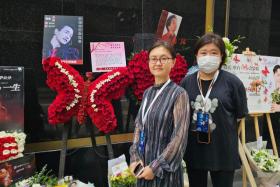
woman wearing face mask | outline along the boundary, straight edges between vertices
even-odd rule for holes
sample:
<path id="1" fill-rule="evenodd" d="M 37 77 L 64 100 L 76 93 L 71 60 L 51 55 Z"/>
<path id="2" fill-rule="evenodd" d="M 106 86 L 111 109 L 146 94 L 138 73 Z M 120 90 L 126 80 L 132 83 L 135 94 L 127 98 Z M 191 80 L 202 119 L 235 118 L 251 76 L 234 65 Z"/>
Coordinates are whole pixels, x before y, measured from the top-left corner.
<path id="1" fill-rule="evenodd" d="M 134 172 L 138 179 L 137 186 L 146 187 L 183 187 L 183 174 L 181 165 L 183 156 L 187 141 L 187 135 L 189 123 L 189 103 L 186 91 L 175 83 L 170 80 L 169 74 L 175 63 L 176 54 L 170 43 L 160 41 L 155 43 L 149 51 L 149 69 L 155 80 L 155 84 L 146 90 L 144 94 L 142 103 L 135 121 L 135 131 L 133 144 L 130 149 L 130 169 Z M 142 167 L 140 165 L 145 169 L 141 172 L 138 168 Z"/>
<path id="2" fill-rule="evenodd" d="M 43 58 L 52 57 L 58 57 L 64 60 L 76 60 L 80 58 L 79 55 L 79 51 L 77 48 L 71 47 L 73 35 L 75 35 L 74 30 L 74 26 L 65 24 L 56 23 L 56 27 L 50 39 L 48 37 L 44 37 L 45 42 L 44 40 Z"/>
<path id="3" fill-rule="evenodd" d="M 214 187 L 233 187 L 234 171 L 240 167 L 238 148 L 238 125 L 237 120 L 245 116 L 248 112 L 246 94 L 243 84 L 236 76 L 228 72 L 221 70 L 221 66 L 225 63 L 226 55 L 224 42 L 220 36 L 212 33 L 208 33 L 201 37 L 197 42 L 194 50 L 196 57 L 199 71 L 186 77 L 182 80 L 181 85 L 188 92 L 191 104 L 191 124 L 186 152 L 184 156 L 187 166 L 190 187 L 207 187 L 207 180 L 208 172 L 210 172 L 212 182 Z"/>

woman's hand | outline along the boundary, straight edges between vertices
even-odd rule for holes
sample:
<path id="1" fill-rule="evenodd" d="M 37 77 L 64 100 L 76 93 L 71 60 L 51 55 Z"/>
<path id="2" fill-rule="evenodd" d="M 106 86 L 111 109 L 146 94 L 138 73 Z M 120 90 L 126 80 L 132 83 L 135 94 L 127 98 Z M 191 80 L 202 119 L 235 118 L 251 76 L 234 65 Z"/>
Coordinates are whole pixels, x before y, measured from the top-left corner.
<path id="1" fill-rule="evenodd" d="M 272 103 L 271 110 L 273 112 L 280 112 L 280 104 Z"/>
<path id="2" fill-rule="evenodd" d="M 153 180 L 154 178 L 154 174 L 152 170 L 149 166 L 146 166 L 143 171 L 141 175 L 137 177 L 139 178 L 137 179 L 142 179 L 142 178 L 146 180 Z"/>
<path id="3" fill-rule="evenodd" d="M 135 162 L 134 162 L 130 164 L 129 168 L 132 173 L 133 173 L 136 167 L 140 162 L 143 167 L 144 165 L 142 160 L 136 162 Z"/>

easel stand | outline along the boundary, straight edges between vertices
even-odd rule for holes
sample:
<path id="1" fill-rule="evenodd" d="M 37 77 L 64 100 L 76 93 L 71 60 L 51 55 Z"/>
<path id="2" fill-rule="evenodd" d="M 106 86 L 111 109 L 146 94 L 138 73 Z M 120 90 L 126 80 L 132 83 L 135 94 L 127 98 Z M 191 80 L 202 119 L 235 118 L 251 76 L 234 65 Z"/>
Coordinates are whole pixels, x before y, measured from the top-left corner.
<path id="1" fill-rule="evenodd" d="M 62 148 L 60 152 L 59 170 L 59 176 L 58 174 L 59 179 L 63 178 L 64 176 L 65 164 L 67 148 L 67 144 L 68 136 L 69 132 L 71 132 L 72 123 L 72 119 L 63 125 L 62 138 Z"/>
<path id="2" fill-rule="evenodd" d="M 240 123 L 238 131 L 239 136 L 241 133 L 241 143 L 239 139 L 239 154 L 242 162 L 243 172 L 243 182 L 242 187 L 247 187 L 247 180 L 246 176 L 247 176 L 251 187 L 257 187 L 256 182 L 253 176 L 252 171 L 250 167 L 245 153 L 243 147 L 245 145 L 246 141 L 245 133 L 246 135 L 245 128 L 245 118 L 243 118 Z M 276 144 L 275 137 L 273 131 L 270 115 L 269 113 L 265 113 L 268 127 L 271 140 L 273 149 L 274 155 L 278 157 L 278 153 Z M 256 113 L 249 115 L 252 116 L 254 119 L 254 124 L 255 130 L 256 138 L 257 140 L 260 135 L 259 130 L 258 116 L 259 117 L 263 116 L 263 113 Z"/>
<path id="3" fill-rule="evenodd" d="M 90 119 L 88 117 L 87 120 L 85 124 L 87 128 L 90 132 L 92 145 L 93 148 L 97 148 L 95 147 L 97 146 L 94 132 L 94 129 Z M 107 134 L 105 135 L 107 148 L 108 153 L 108 157 L 109 159 L 113 159 L 114 158 L 114 154 L 112 146 L 110 134 Z"/>
<path id="4" fill-rule="evenodd" d="M 60 152 L 59 171 L 59 173 L 58 178 L 60 179 L 64 177 L 65 163 L 66 159 L 67 147 L 68 136 L 71 131 L 73 123 L 72 122 L 72 118 L 71 120 L 63 125 L 62 140 L 62 148 Z M 105 136 L 106 140 L 108 155 L 109 159 L 113 159 L 114 158 L 114 154 L 112 146 L 111 139 L 109 134 L 106 134 Z M 90 120 L 87 120 L 87 121 L 85 124 L 88 129 L 89 130 L 90 130 L 92 146 L 94 149 L 97 146 L 95 137 L 94 130 L 91 123 L 87 122 Z"/>

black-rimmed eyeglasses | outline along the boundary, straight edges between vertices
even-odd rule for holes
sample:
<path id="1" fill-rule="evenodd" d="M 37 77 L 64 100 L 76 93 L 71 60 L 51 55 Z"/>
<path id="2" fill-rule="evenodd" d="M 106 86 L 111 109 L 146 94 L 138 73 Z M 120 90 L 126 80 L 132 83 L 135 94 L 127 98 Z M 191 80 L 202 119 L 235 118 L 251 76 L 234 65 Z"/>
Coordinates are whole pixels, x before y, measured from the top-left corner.
<path id="1" fill-rule="evenodd" d="M 173 58 L 163 57 L 159 58 L 149 58 L 148 62 L 149 60 L 149 63 L 154 64 L 156 64 L 158 61 L 162 64 L 166 64 L 170 59 L 174 59 Z"/>

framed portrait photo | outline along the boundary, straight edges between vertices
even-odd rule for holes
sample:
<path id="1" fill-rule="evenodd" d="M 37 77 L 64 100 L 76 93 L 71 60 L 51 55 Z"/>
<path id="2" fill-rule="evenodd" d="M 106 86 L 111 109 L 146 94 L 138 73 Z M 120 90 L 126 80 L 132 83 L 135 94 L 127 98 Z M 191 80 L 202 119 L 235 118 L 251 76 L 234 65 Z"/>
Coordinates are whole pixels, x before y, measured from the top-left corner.
<path id="1" fill-rule="evenodd" d="M 42 61 L 49 57 L 56 57 L 60 58 L 64 62 L 70 64 L 74 64 L 79 65 L 83 64 L 83 16 L 70 16 L 48 15 L 44 15 L 44 31 L 43 44 L 42 57 Z"/>

